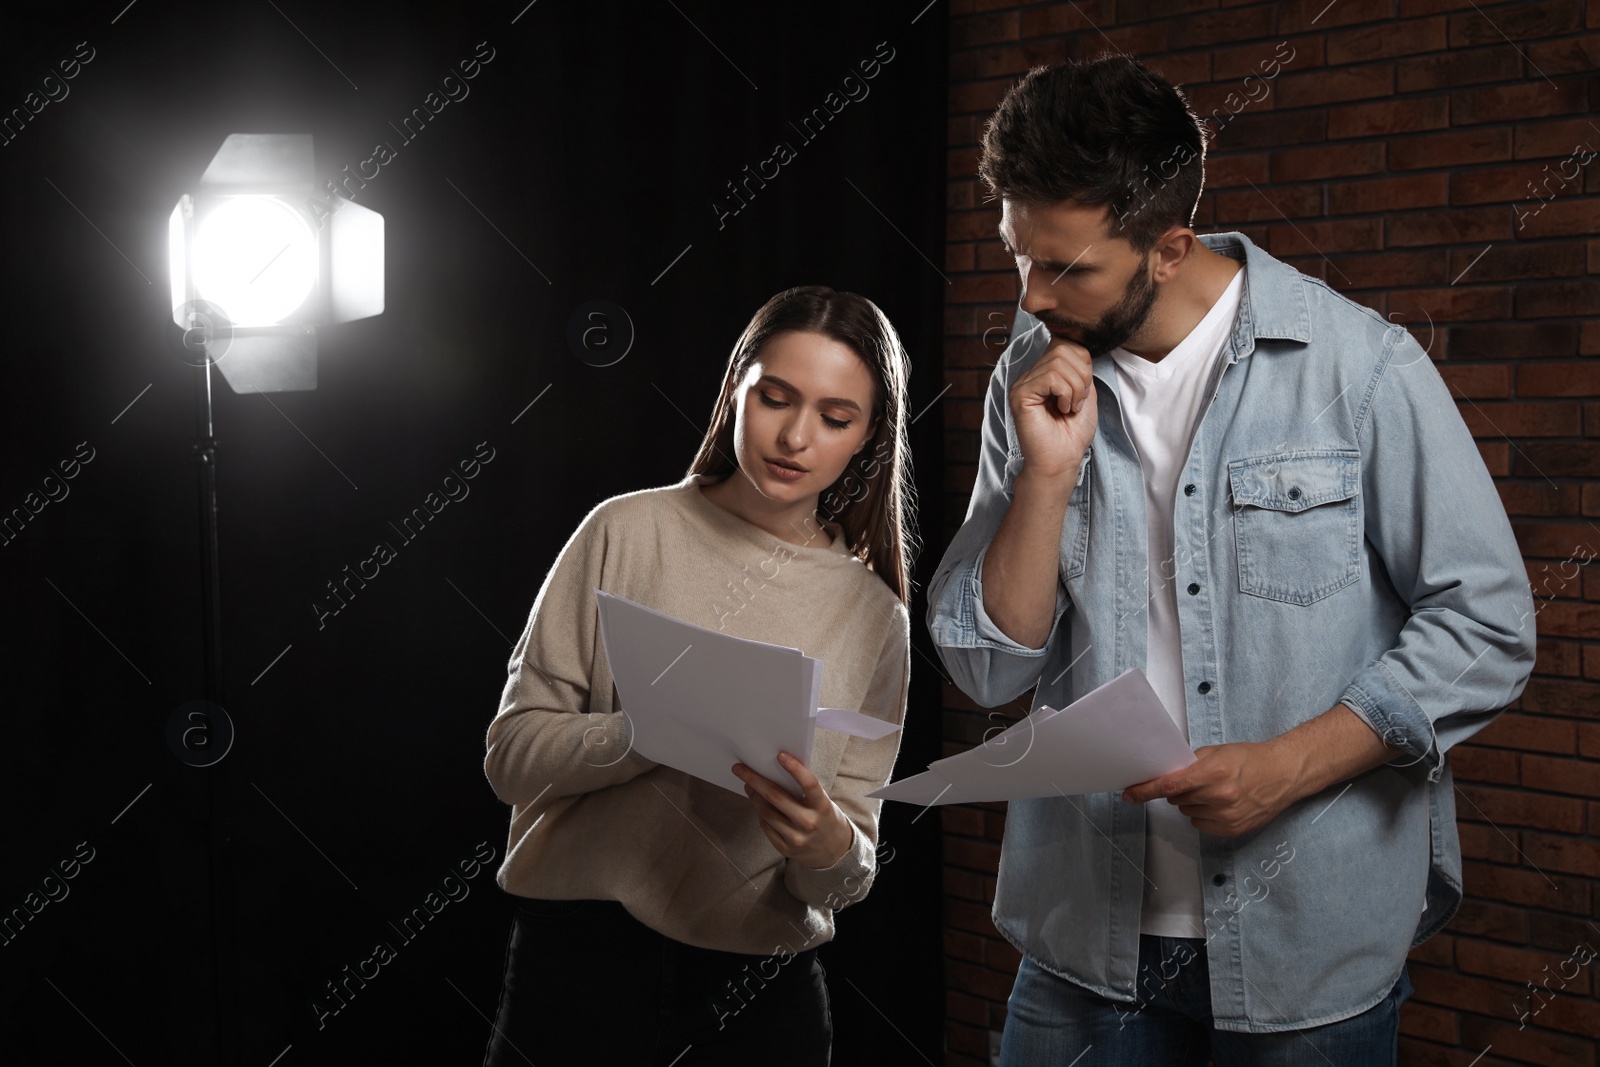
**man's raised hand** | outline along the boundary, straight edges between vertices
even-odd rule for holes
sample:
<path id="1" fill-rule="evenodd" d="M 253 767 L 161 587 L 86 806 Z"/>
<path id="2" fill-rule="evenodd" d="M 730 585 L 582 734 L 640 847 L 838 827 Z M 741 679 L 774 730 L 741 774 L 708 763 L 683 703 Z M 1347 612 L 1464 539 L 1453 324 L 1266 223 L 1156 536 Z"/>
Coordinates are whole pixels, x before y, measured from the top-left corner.
<path id="1" fill-rule="evenodd" d="M 1092 442 L 1098 418 L 1096 392 L 1092 379 L 1092 360 L 1086 348 L 1063 338 L 1054 339 L 1037 362 L 1010 387 L 1009 403 L 1026 466 L 1044 477 L 1075 477 L 1078 464 Z"/>

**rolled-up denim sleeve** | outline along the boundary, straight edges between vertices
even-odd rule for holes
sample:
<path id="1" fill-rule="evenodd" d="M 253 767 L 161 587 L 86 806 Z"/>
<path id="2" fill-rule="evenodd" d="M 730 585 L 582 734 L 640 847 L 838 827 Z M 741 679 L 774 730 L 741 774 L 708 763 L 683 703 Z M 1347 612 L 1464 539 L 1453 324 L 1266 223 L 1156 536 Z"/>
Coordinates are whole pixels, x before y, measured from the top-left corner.
<path id="1" fill-rule="evenodd" d="M 1404 750 L 1400 765 L 1425 761 L 1431 781 L 1442 776 L 1444 752 L 1490 723 L 1522 691 L 1532 671 L 1536 644 L 1531 593 L 1524 563 L 1502 502 L 1469 431 L 1432 361 L 1405 329 L 1385 330 L 1386 358 L 1380 364 L 1358 427 L 1363 455 L 1362 487 L 1365 535 L 1383 561 L 1393 588 L 1412 610 L 1394 645 L 1352 679 L 1341 699 L 1388 743 Z"/>
<path id="2" fill-rule="evenodd" d="M 1063 584 L 1057 581 L 1053 626 L 1043 648 L 1031 649 L 1008 638 L 984 612 L 981 579 L 983 559 L 1012 499 L 1016 473 L 1021 464 L 1020 454 L 1011 456 L 1008 395 L 1010 383 L 1027 364 L 1038 346 L 1030 343 L 1032 332 L 1019 329 L 993 372 L 986 392 L 977 475 L 965 520 L 946 551 L 929 586 L 928 626 L 940 656 L 958 687 L 977 704 L 990 708 L 1011 700 L 1036 685 L 1057 639 L 1057 627 L 1070 602 Z M 1019 323 L 1032 322 L 1031 318 L 1019 315 Z"/>

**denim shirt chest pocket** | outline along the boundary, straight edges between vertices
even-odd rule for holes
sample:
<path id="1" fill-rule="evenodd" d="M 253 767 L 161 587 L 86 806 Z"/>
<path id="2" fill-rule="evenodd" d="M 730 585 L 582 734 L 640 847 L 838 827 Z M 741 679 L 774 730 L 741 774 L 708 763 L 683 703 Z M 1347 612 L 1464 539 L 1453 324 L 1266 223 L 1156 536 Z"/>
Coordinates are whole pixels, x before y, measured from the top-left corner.
<path id="1" fill-rule="evenodd" d="M 1360 455 L 1358 450 L 1329 448 L 1293 451 L 1230 461 L 1227 465 L 1232 501 L 1240 592 L 1285 603 L 1308 605 L 1360 580 L 1363 525 L 1360 496 Z"/>
<path id="2" fill-rule="evenodd" d="M 1094 449 L 1092 445 L 1082 457 L 1064 520 L 1060 546 L 1060 577 L 1063 581 L 1078 578 L 1085 570 L 1089 534 L 1090 490 L 1091 486 L 1090 463 Z M 1008 497 L 1013 495 L 1016 476 L 1024 466 L 1024 458 L 1019 445 L 1012 443 L 1008 451 L 1004 472 L 1004 489 Z"/>

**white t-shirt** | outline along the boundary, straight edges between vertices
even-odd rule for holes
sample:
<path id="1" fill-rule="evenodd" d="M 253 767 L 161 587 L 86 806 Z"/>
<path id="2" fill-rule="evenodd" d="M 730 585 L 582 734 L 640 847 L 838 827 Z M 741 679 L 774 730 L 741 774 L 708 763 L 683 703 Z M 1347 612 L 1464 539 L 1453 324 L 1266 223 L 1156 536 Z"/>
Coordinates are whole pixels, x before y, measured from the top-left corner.
<path id="1" fill-rule="evenodd" d="M 1181 731 L 1188 737 L 1185 688 L 1177 610 L 1178 591 L 1193 579 L 1174 564 L 1174 503 L 1180 475 L 1188 459 L 1193 430 L 1204 400 L 1203 392 L 1233 328 L 1242 293 L 1244 268 L 1242 263 L 1227 288 L 1193 330 L 1159 362 L 1151 362 L 1118 347 L 1109 353 L 1116 363 L 1123 422 L 1140 458 L 1145 483 L 1149 566 L 1148 654 L 1144 673 Z M 1205 937 L 1203 900 L 1199 867 L 1199 835 L 1187 817 L 1164 798 L 1148 802 L 1141 934 L 1175 937 Z"/>

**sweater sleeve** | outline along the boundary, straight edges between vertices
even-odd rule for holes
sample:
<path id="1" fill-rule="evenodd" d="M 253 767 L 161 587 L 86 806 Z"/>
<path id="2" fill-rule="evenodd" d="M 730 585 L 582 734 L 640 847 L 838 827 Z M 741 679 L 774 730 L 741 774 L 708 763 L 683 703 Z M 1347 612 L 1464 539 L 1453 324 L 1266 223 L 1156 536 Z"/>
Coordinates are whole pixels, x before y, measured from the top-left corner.
<path id="1" fill-rule="evenodd" d="M 864 898 L 875 878 L 879 814 L 883 800 L 865 795 L 886 785 L 892 773 L 903 731 L 897 731 L 875 741 L 853 736 L 847 740 L 829 795 L 851 822 L 855 832 L 850 847 L 832 867 L 815 869 L 791 859 L 785 863 L 784 882 L 790 894 L 810 905 L 838 910 Z M 903 604 L 895 603 L 886 637 L 860 712 L 903 726 L 907 705 L 910 669 L 909 612 Z"/>
<path id="2" fill-rule="evenodd" d="M 598 675 L 609 686 L 594 590 L 602 584 L 608 537 L 602 507 L 590 513 L 564 546 L 537 595 L 526 626 L 511 655 L 498 712 L 489 726 L 484 770 L 495 793 L 503 802 L 526 808 L 625 782 L 659 765 L 629 748 L 631 733 L 624 712 L 610 712 L 610 692 L 600 695 L 601 712 L 595 710 L 594 680 Z"/>

